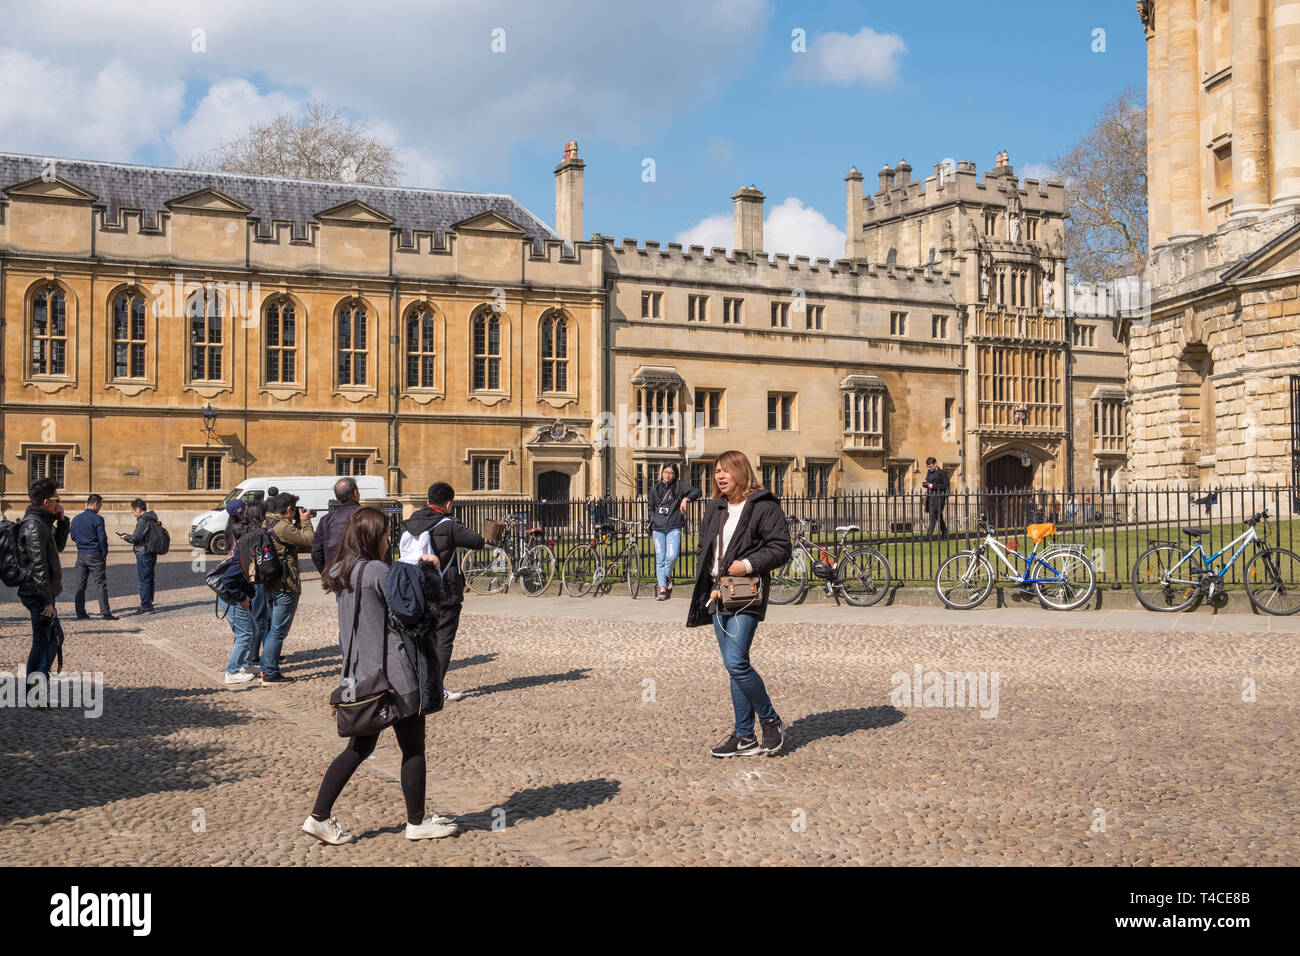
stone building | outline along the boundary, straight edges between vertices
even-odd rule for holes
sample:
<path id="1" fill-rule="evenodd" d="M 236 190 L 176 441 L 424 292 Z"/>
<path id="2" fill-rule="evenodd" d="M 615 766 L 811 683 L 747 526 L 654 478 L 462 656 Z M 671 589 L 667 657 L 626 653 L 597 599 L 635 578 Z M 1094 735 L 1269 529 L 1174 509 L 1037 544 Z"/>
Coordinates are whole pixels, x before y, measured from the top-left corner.
<path id="1" fill-rule="evenodd" d="M 1131 403 L 1130 460 L 1133 480 L 1211 487 L 1226 484 L 1300 484 L 1300 81 L 1300 0 L 1146 0 L 1137 4 L 1148 45 L 1149 314 L 1117 323 L 1129 350 L 1128 392 Z"/>
<path id="2" fill-rule="evenodd" d="M 211 506 L 246 475 L 383 474 L 392 495 L 416 502 L 434 478 L 449 480 L 464 494 L 524 494 L 557 487 L 577 496 L 593 489 L 591 427 L 600 407 L 604 245 L 564 242 L 552 229 L 509 196 L 286 180 L 0 154 L 0 307 L 4 315 L 1 496 L 6 507 L 22 505 L 30 478 L 54 474 L 72 505 L 93 489 L 118 510 L 138 494 L 179 520 Z M 215 410 L 215 426 L 205 430 L 203 408 Z"/>

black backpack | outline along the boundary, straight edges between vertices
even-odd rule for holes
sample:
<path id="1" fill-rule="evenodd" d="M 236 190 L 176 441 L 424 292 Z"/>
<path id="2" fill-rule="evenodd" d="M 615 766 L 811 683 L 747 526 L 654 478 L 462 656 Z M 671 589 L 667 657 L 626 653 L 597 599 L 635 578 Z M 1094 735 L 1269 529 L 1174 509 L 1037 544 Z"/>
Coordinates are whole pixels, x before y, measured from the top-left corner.
<path id="1" fill-rule="evenodd" d="M 284 574 L 284 567 L 275 546 L 278 540 L 273 531 L 264 527 L 251 530 L 239 539 L 237 546 L 240 556 L 240 564 L 252 583 L 263 585 L 273 585 L 279 582 Z"/>
<path id="2" fill-rule="evenodd" d="M 170 535 L 160 521 L 153 519 L 146 522 L 143 545 L 146 552 L 155 556 L 168 554 L 170 546 Z"/>
<path id="3" fill-rule="evenodd" d="M 0 580 L 6 586 L 16 588 L 25 582 L 30 575 L 30 569 L 26 557 L 26 550 L 22 544 L 20 532 L 20 522 L 14 522 L 7 519 L 0 520 Z"/>

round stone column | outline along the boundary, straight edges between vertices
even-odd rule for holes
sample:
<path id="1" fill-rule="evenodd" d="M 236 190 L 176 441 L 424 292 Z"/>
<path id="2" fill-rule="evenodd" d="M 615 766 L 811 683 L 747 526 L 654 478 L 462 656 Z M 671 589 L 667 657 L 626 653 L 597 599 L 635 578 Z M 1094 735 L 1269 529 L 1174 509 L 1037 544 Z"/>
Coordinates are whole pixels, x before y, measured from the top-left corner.
<path id="1" fill-rule="evenodd" d="M 1171 0 L 1162 6 L 1168 10 L 1166 27 L 1169 37 L 1168 60 L 1169 141 L 1168 168 L 1172 175 L 1170 185 L 1170 240 L 1176 241 L 1198 238 L 1202 232 L 1201 188 L 1203 159 L 1199 145 L 1197 17 L 1196 0 Z"/>
<path id="2" fill-rule="evenodd" d="M 1273 111 L 1271 115 L 1273 155 L 1273 205 L 1300 203 L 1300 0 L 1272 0 L 1272 33 L 1271 38 Z"/>
<path id="3" fill-rule="evenodd" d="M 1271 187 L 1269 163 L 1270 142 L 1267 105 L 1268 67 L 1266 41 L 1268 0 L 1231 0 L 1231 56 L 1233 216 L 1250 216 L 1269 208 Z"/>

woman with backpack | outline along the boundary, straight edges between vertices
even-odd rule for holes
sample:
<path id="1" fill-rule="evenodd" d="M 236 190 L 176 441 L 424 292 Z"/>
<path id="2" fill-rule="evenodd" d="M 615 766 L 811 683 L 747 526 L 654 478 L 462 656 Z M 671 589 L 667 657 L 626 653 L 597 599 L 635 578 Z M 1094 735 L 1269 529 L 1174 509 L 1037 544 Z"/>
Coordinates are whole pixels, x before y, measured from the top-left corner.
<path id="1" fill-rule="evenodd" d="M 424 705 L 417 668 L 402 640 L 389 632 L 385 584 L 389 569 L 383 558 L 390 547 L 390 528 L 387 516 L 376 508 L 361 507 L 348 520 L 334 564 L 322 572 L 322 587 L 336 595 L 344 675 L 355 688 L 382 673 L 393 689 L 397 719 L 392 725 L 402 756 L 400 776 L 406 807 L 406 839 L 414 840 L 447 837 L 456 832 L 457 826 L 445 817 L 425 814 L 426 761 L 425 756 L 425 713 L 441 706 L 441 695 Z M 374 752 L 379 733 L 350 737 L 345 748 L 334 760 L 323 778 L 313 810 L 301 829 L 327 844 L 342 845 L 354 839 L 331 813 L 342 790 L 362 762 Z"/>
<path id="2" fill-rule="evenodd" d="M 680 553 L 687 502 L 701 498 L 703 492 L 680 480 L 677 464 L 669 463 L 662 468 L 660 482 L 651 488 L 648 498 L 649 522 L 655 548 L 658 589 L 656 600 L 666 600 L 671 596 L 673 584 L 672 577 L 674 565 Z"/>
<path id="3" fill-rule="evenodd" d="M 792 550 L 787 521 L 776 497 L 762 487 L 745 453 L 733 450 L 720 454 L 715 465 L 713 496 L 701 520 L 697 578 L 686 623 L 689 628 L 712 623 L 729 679 L 735 721 L 732 734 L 710 752 L 715 758 L 778 752 L 783 745 L 786 728 L 773 707 L 763 681 L 750 662 L 750 651 L 758 624 L 765 618 L 771 573 L 790 559 Z M 753 735 L 756 715 L 761 725 L 761 740 Z"/>
<path id="4" fill-rule="evenodd" d="M 249 569 L 243 562 L 237 545 L 241 537 L 260 527 L 265 515 L 264 506 L 259 503 L 248 504 L 241 499 L 234 499 L 226 504 L 228 518 L 225 534 L 227 556 L 234 556 L 229 573 L 223 583 L 229 592 L 247 597 L 243 603 L 230 603 L 219 597 L 217 601 L 217 614 L 225 616 L 233 634 L 233 644 L 224 680 L 226 684 L 233 685 L 245 683 L 254 679 L 261 642 L 256 639 L 252 602 L 256 597 L 257 588 L 249 579 Z"/>

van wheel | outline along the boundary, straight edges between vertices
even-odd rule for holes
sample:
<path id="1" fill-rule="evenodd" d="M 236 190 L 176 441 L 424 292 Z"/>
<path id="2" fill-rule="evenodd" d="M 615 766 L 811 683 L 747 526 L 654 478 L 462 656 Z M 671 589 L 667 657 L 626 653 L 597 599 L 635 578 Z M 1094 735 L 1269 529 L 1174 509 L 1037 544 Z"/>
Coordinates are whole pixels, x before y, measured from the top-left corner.
<path id="1" fill-rule="evenodd" d="M 210 553 L 217 554 L 224 554 L 226 550 L 226 542 L 224 532 L 218 532 L 211 537 L 208 544 L 208 549 Z"/>

